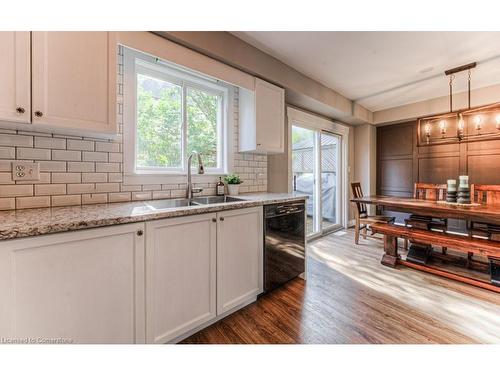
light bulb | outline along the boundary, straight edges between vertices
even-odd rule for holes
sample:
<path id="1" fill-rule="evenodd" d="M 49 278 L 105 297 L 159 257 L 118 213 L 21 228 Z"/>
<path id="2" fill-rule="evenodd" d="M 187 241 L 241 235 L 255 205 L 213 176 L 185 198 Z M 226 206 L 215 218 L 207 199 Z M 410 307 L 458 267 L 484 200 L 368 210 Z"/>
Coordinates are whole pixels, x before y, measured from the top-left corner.
<path id="1" fill-rule="evenodd" d="M 443 136 L 446 132 L 446 123 L 443 119 L 441 122 L 440 120 L 440 124 L 441 134 L 443 134 Z"/>
<path id="2" fill-rule="evenodd" d="M 425 132 L 428 137 L 430 134 L 430 124 L 428 123 L 426 123 L 425 128 Z"/>
<path id="3" fill-rule="evenodd" d="M 474 120 L 475 124 L 475 129 L 479 131 L 481 129 L 482 119 L 480 115 L 477 115 Z"/>
<path id="4" fill-rule="evenodd" d="M 500 130 L 500 114 L 497 114 L 495 118 L 496 124 L 497 131 L 498 130 Z"/>

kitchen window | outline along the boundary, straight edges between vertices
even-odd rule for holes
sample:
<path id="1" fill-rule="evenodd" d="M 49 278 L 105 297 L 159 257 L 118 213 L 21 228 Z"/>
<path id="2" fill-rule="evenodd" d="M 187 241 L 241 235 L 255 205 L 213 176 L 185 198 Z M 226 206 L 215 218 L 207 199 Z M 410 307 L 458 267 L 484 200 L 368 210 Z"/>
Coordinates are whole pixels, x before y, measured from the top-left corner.
<path id="1" fill-rule="evenodd" d="M 218 174 L 227 173 L 227 127 L 229 95 L 229 88 L 216 80 L 136 51 L 124 48 L 124 138 L 125 174 L 187 174 L 187 157 L 195 151 L 201 154 L 207 174 Z M 197 162 L 197 158 L 193 158 L 193 164 Z"/>

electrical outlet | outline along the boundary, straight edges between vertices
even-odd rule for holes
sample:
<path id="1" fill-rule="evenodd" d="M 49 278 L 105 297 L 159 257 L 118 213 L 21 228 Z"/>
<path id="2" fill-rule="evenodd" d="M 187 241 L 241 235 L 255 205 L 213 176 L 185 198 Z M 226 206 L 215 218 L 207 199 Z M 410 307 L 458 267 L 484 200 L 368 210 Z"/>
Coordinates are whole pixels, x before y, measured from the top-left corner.
<path id="1" fill-rule="evenodd" d="M 40 181 L 40 167 L 39 163 L 35 162 L 23 162 L 19 161 L 12 163 L 12 180 L 19 181 Z"/>

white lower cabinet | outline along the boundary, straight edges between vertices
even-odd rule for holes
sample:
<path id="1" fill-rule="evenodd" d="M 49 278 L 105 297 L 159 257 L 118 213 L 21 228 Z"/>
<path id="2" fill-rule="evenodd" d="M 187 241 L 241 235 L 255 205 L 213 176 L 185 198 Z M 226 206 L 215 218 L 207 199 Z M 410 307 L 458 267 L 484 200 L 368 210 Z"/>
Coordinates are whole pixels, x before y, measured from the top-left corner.
<path id="1" fill-rule="evenodd" d="M 13 240 L 0 242 L 0 336 L 3 340 L 20 339 L 35 343 L 66 342 L 79 343 L 144 343 L 144 246 L 144 223 L 138 223 Z"/>
<path id="2" fill-rule="evenodd" d="M 171 342 L 230 311 L 253 300 L 262 292 L 263 280 L 263 225 L 262 206 L 253 208 L 225 211 L 217 213 L 153 221 L 146 223 L 146 342 L 151 343 L 162 343 Z"/>
<path id="3" fill-rule="evenodd" d="M 263 291 L 263 218 L 262 207 L 218 212 L 217 245 L 217 313 L 222 314 L 245 302 L 259 294 Z"/>
<path id="4" fill-rule="evenodd" d="M 146 223 L 129 224 L 10 240 L 0 242 L 0 337 L 3 342 L 15 341 L 40 343 L 59 342 L 84 343 L 158 343 L 175 342 L 251 302 L 263 291 L 263 223 L 262 206 L 205 214 L 151 221 Z"/>
<path id="5" fill-rule="evenodd" d="M 154 221 L 146 223 L 147 238 L 146 243 L 146 338 L 148 343 L 165 343 L 194 328 L 216 317 L 216 214 L 199 215 Z"/>

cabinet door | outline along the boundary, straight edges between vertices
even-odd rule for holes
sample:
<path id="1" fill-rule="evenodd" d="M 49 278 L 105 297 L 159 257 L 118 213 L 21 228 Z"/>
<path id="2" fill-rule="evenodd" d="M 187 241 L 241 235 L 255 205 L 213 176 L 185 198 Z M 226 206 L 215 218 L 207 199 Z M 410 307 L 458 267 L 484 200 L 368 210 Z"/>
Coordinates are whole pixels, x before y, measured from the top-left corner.
<path id="1" fill-rule="evenodd" d="M 31 78 L 30 69 L 30 32 L 0 32 L 0 103 L 0 120 L 8 121 L 29 123 L 31 114 L 30 103 L 30 82 Z"/>
<path id="2" fill-rule="evenodd" d="M 43 340 L 61 339 L 74 343 L 144 343 L 145 330 L 144 319 L 144 240 L 136 232 L 145 228 L 142 223 L 86 230 L 6 241 L 0 245 L 0 298 L 2 302 L 0 312 L 0 336 L 6 338 L 26 338 L 41 342 L 51 342 Z"/>
<path id="3" fill-rule="evenodd" d="M 147 223 L 146 258 L 146 320 L 147 324 L 146 333 L 148 343 L 163 343 L 168 342 L 210 320 L 216 316 L 216 228 L 215 213 L 154 221 Z"/>
<path id="4" fill-rule="evenodd" d="M 256 131 L 257 129 L 256 140 L 256 147 L 257 151 L 265 151 L 273 153 L 280 153 L 284 152 L 284 133 L 285 129 L 284 118 L 284 90 L 263 80 L 256 79 L 255 88 Z"/>
<path id="5" fill-rule="evenodd" d="M 217 313 L 221 314 L 243 303 L 250 301 L 263 291 L 263 218 L 262 207 L 227 211 L 218 213 L 217 242 Z"/>
<path id="6" fill-rule="evenodd" d="M 110 32 L 32 32 L 32 86 L 33 94 L 32 98 L 33 124 L 57 128 L 74 129 L 95 133 L 117 133 L 116 114 L 116 84 L 117 67 L 116 63 L 117 47 L 114 33 Z"/>

